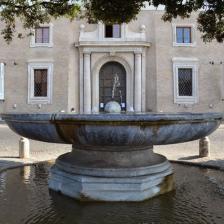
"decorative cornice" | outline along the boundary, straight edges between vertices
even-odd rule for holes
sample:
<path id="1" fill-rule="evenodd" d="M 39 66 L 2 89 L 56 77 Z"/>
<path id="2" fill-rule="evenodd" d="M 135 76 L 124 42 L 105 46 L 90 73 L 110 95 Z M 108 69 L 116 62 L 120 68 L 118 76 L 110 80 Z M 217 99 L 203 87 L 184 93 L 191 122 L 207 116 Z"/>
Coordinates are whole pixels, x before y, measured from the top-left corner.
<path id="1" fill-rule="evenodd" d="M 172 60 L 174 62 L 199 62 L 199 59 L 194 57 L 190 58 L 184 57 L 173 57 Z"/>
<path id="2" fill-rule="evenodd" d="M 83 49 L 79 52 L 84 53 L 89 53 L 87 54 L 96 53 L 108 53 L 113 55 L 117 53 L 127 53 L 125 52 L 137 53 L 135 52 L 142 54 L 144 51 L 142 47 L 132 47 L 128 46 L 130 47 L 84 47 L 80 49 Z"/>
<path id="3" fill-rule="evenodd" d="M 31 59 L 27 60 L 27 63 L 53 63 L 54 61 L 55 60 L 51 58 L 47 59 L 49 58 L 44 59 L 46 58 L 40 58 L 42 59 L 39 58 L 37 59 Z"/>
<path id="4" fill-rule="evenodd" d="M 117 47 L 150 47 L 151 45 L 151 43 L 150 42 L 142 41 L 80 41 L 82 42 L 75 43 L 75 47 L 79 47 L 77 48 L 84 47 Z"/>

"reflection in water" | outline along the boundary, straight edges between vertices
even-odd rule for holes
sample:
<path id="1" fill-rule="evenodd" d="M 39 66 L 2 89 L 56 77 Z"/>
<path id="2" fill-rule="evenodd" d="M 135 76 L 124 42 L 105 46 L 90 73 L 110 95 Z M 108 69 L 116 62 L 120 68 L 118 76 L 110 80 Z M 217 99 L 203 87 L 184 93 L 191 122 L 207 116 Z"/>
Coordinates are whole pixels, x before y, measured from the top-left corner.
<path id="1" fill-rule="evenodd" d="M 200 169 L 192 167 L 187 167 L 179 165 L 174 165 L 176 176 L 176 191 L 155 198 L 141 203 L 106 203 L 84 202 L 79 202 L 49 190 L 47 184 L 49 169 L 49 164 L 39 164 L 41 165 L 12 170 L 1 174 L 0 181 L 0 224 L 85 224 L 158 224 L 170 224 L 181 223 L 199 224 L 224 223 L 224 195 L 219 189 L 224 186 L 224 176 L 222 172 L 217 171 Z"/>
<path id="2" fill-rule="evenodd" d="M 2 172 L 1 174 L 0 172 L 0 193 L 4 193 L 5 188 L 6 184 L 6 172 Z"/>
<path id="3" fill-rule="evenodd" d="M 23 178 L 24 183 L 30 184 L 31 176 L 31 168 L 33 167 L 29 166 L 24 166 L 23 169 L 21 167 L 21 171 L 22 175 L 20 175 L 24 177 Z"/>

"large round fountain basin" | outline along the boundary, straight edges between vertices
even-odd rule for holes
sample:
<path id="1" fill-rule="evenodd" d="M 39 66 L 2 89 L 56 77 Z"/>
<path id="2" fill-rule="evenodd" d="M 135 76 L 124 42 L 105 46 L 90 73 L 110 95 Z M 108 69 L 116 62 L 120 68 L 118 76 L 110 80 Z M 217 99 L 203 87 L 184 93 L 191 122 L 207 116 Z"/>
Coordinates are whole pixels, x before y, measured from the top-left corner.
<path id="1" fill-rule="evenodd" d="M 68 196 L 80 200 L 103 201 L 142 201 L 173 190 L 174 188 L 173 171 L 172 167 L 165 157 L 154 153 L 152 149 L 154 145 L 160 145 L 184 142 L 198 139 L 208 135 L 214 131 L 220 124 L 222 120 L 222 114 L 215 113 L 195 114 L 188 113 L 176 114 L 93 114 L 89 115 L 67 114 L 6 114 L 2 116 L 12 130 L 23 136 L 31 139 L 49 142 L 73 144 L 73 148 L 72 152 L 60 156 L 52 168 L 49 183 L 49 188 Z"/>
<path id="2" fill-rule="evenodd" d="M 2 116 L 11 129 L 20 135 L 31 139 L 55 143 L 64 143 L 76 145 L 78 147 L 87 147 L 92 148 L 96 147 L 103 150 L 107 147 L 126 147 L 130 150 L 133 148 L 142 147 L 146 147 L 150 145 L 160 145 L 178 143 L 199 139 L 208 135 L 218 128 L 222 119 L 222 114 L 218 113 L 212 113 L 194 114 L 190 113 L 168 114 L 93 114 L 89 115 L 67 114 L 3 114 Z"/>

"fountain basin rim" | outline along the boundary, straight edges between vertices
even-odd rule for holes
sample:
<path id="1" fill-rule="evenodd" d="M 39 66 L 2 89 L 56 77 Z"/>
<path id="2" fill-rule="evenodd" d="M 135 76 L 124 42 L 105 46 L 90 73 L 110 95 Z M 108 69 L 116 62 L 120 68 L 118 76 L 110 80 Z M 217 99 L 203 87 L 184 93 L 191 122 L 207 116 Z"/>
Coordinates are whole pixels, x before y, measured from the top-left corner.
<path id="1" fill-rule="evenodd" d="M 77 114 L 55 113 L 36 114 L 16 113 L 2 114 L 2 117 L 13 131 L 22 136 L 27 138 L 46 142 L 59 143 L 74 144 L 75 147 L 80 148 L 84 146 L 86 150 L 107 151 L 109 146 L 109 151 L 126 151 L 128 145 L 128 150 L 142 149 L 148 146 L 178 143 L 200 139 L 210 134 L 218 128 L 223 119 L 223 114 L 219 113 L 205 113 L 201 114 L 191 113 L 183 113 L 163 114 L 159 113 L 131 114 Z"/>
<path id="2" fill-rule="evenodd" d="M 220 121 L 224 120 L 224 113 L 138 113 L 116 114 L 80 114 L 58 113 L 6 113 L 1 115 L 2 119 L 6 121 L 15 122 L 32 122 L 30 123 L 36 122 L 40 123 L 45 122 L 59 123 L 63 122 L 64 123 L 91 123 L 95 124 L 96 123 L 112 123 L 116 122 L 121 123 L 126 123 L 130 124 L 130 122 L 154 123 L 171 123 L 176 122 L 180 123 L 191 122 L 199 122 L 216 121 Z"/>

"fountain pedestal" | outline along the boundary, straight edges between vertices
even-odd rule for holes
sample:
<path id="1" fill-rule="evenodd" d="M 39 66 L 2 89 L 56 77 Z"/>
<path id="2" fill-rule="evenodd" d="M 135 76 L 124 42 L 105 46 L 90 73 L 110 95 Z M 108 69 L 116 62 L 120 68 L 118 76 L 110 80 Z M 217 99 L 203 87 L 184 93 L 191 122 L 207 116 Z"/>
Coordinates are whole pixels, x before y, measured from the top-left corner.
<path id="1" fill-rule="evenodd" d="M 60 192 L 65 195 L 81 200 L 108 201 L 141 201 L 170 191 L 174 189 L 173 172 L 171 165 L 164 156 L 153 153 L 152 148 L 144 148 L 133 151 L 122 151 L 122 147 L 117 150 L 113 151 L 113 147 L 110 148 L 110 151 L 78 149 L 74 147 L 72 152 L 61 156 L 57 159 L 56 163 L 52 168 L 49 183 L 49 188 L 56 191 Z"/>

